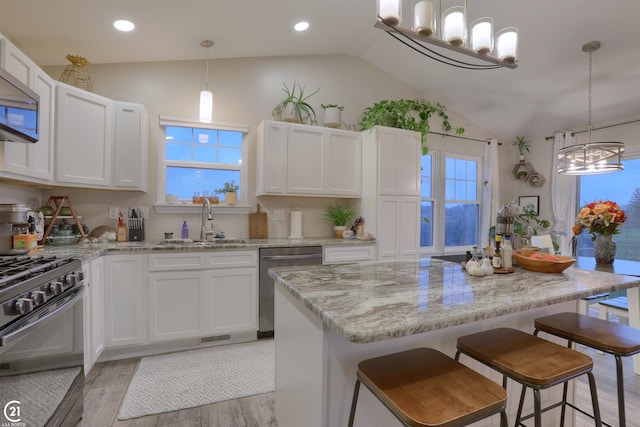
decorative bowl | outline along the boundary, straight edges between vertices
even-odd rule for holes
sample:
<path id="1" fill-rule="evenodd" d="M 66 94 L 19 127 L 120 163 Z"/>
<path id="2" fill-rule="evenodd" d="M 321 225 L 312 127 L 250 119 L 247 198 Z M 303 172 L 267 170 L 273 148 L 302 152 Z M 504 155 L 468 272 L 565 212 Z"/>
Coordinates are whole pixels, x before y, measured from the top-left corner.
<path id="1" fill-rule="evenodd" d="M 552 255 L 528 249 L 521 249 L 513 252 L 513 257 L 519 266 L 526 270 L 545 273 L 560 273 L 577 261 L 571 257 Z M 548 259 L 544 259 L 530 258 L 534 254 L 539 254 L 542 256 L 548 257 Z"/>
<path id="2" fill-rule="evenodd" d="M 48 243 L 54 245 L 69 245 L 77 243 L 79 239 L 79 235 L 50 235 L 46 237 Z"/>

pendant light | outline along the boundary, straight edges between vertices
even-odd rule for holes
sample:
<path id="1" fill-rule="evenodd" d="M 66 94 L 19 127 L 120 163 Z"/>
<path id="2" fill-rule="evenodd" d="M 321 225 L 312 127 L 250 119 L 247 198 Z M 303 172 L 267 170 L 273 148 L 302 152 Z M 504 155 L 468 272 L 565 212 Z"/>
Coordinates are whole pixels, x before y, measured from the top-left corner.
<path id="1" fill-rule="evenodd" d="M 588 135 L 588 143 L 572 145 L 558 150 L 557 157 L 557 167 L 558 173 L 566 175 L 587 175 L 600 174 L 619 171 L 623 170 L 622 155 L 624 151 L 624 144 L 621 142 L 592 142 L 591 135 L 592 126 L 591 117 L 592 95 L 592 53 L 601 47 L 600 41 L 591 41 L 583 44 L 582 51 L 589 54 L 589 84 L 588 125 L 587 129 Z"/>
<path id="2" fill-rule="evenodd" d="M 208 88 L 208 76 L 209 48 L 213 46 L 214 42 L 210 40 L 204 40 L 199 44 L 207 49 L 206 62 L 205 89 L 200 92 L 200 99 L 199 118 L 200 122 L 207 123 L 211 123 L 212 119 L 212 110 L 213 96 L 212 92 Z"/>

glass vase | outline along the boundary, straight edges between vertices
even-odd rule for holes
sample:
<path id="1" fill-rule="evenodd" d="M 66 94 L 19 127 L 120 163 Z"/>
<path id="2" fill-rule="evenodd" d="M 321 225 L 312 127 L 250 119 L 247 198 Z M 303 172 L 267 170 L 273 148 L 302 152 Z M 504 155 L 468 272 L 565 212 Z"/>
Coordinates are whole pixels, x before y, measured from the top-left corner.
<path id="1" fill-rule="evenodd" d="M 613 264 L 616 252 L 616 243 L 613 239 L 611 234 L 599 234 L 594 242 L 594 254 L 597 264 Z"/>

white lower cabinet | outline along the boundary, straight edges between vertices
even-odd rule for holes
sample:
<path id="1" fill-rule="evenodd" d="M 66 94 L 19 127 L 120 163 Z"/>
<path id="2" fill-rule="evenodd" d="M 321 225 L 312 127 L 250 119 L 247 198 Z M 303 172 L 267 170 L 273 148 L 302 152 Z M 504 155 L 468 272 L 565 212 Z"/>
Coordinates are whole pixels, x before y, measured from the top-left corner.
<path id="1" fill-rule="evenodd" d="M 373 261 L 376 257 L 376 245 L 371 245 L 355 246 L 355 245 L 331 247 L 325 247 L 323 251 L 323 264 L 332 264 L 343 263 Z"/>
<path id="2" fill-rule="evenodd" d="M 238 332 L 258 331 L 257 319 L 258 307 L 257 266 L 248 268 L 223 268 L 207 271 L 206 276 L 208 293 L 206 302 L 207 312 L 206 335 L 217 335 Z"/>
<path id="3" fill-rule="evenodd" d="M 377 232 L 378 240 L 378 259 L 413 259 L 419 257 L 419 247 L 420 198 L 411 196 L 380 196 L 378 202 L 379 207 Z"/>
<path id="4" fill-rule="evenodd" d="M 92 367 L 98 360 L 104 349 L 104 264 L 102 256 L 90 262 L 83 263 L 82 268 L 86 288 L 83 299 L 84 321 L 84 370 L 86 375 L 90 371 Z"/>
<path id="5" fill-rule="evenodd" d="M 206 289 L 203 271 L 179 271 L 176 272 L 149 273 L 148 280 L 147 298 L 149 305 L 149 338 L 151 342 L 165 341 L 199 336 L 203 335 L 205 308 L 203 303 L 206 298 Z"/>
<path id="6" fill-rule="evenodd" d="M 146 338 L 144 323 L 146 318 L 143 294 L 143 255 L 130 253 L 126 255 L 110 255 L 105 257 L 105 285 L 104 289 L 105 327 L 105 347 L 114 347 L 130 345 L 143 344 Z"/>

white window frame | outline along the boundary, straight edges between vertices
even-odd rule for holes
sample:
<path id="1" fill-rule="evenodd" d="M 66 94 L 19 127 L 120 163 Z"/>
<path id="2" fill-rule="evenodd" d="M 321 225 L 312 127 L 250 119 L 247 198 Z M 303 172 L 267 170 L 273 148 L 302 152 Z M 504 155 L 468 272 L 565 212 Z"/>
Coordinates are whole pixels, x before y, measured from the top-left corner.
<path id="1" fill-rule="evenodd" d="M 235 206 L 223 205 L 212 205 L 212 210 L 217 213 L 249 213 L 249 208 L 247 196 L 248 190 L 248 150 L 250 126 L 246 124 L 236 124 L 217 122 L 205 123 L 192 119 L 167 116 L 159 116 L 159 122 L 163 136 L 166 134 L 165 127 L 170 126 L 218 130 L 242 132 L 242 141 L 240 175 L 240 198 Z M 155 209 L 159 213 L 190 213 L 202 211 L 202 205 L 184 204 L 177 204 L 171 205 L 166 202 L 166 167 L 171 166 L 184 166 L 185 163 L 178 161 L 169 161 L 165 160 L 166 152 L 166 139 L 163 137 L 158 152 L 158 180 Z M 190 167 L 198 166 L 197 162 L 188 162 Z M 221 165 L 220 169 L 238 170 Z M 211 164 L 206 164 L 207 169 Z"/>
<path id="2" fill-rule="evenodd" d="M 428 154 L 432 156 L 433 163 L 432 168 L 432 200 L 434 204 L 433 217 L 433 247 L 420 247 L 420 253 L 426 255 L 461 253 L 469 250 L 469 246 L 455 246 L 445 247 L 445 206 L 447 202 L 473 204 L 468 201 L 449 201 L 445 199 L 446 187 L 446 157 L 452 157 L 457 159 L 477 161 L 476 178 L 476 202 L 478 209 L 478 230 L 477 241 L 480 241 L 480 214 L 482 187 L 482 176 L 483 160 L 482 156 L 456 152 L 435 150 L 430 149 Z"/>

